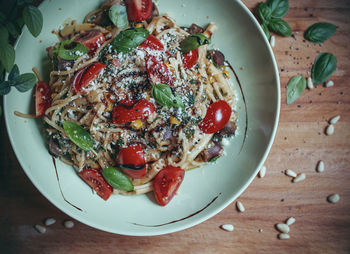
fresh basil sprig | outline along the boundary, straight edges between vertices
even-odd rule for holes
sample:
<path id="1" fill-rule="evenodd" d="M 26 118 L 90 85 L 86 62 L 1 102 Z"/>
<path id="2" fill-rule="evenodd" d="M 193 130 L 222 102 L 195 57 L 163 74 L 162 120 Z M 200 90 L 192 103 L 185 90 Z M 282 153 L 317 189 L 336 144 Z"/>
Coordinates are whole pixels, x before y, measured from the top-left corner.
<path id="1" fill-rule="evenodd" d="M 62 41 L 57 49 L 57 53 L 59 57 L 65 60 L 75 60 L 89 52 L 89 48 L 83 44 L 79 42 L 77 42 L 70 40 L 64 40 L 66 41 Z"/>
<path id="2" fill-rule="evenodd" d="M 191 34 L 183 40 L 180 44 L 180 49 L 182 53 L 187 53 L 203 45 L 212 43 L 211 42 L 211 40 L 202 34 Z"/>
<path id="3" fill-rule="evenodd" d="M 289 1 L 287 0 L 268 0 L 266 4 L 271 10 L 271 17 L 276 18 L 281 18 L 285 16 L 288 13 L 289 9 Z"/>
<path id="4" fill-rule="evenodd" d="M 106 181 L 114 188 L 126 191 L 130 191 L 134 190 L 134 187 L 129 177 L 126 175 L 121 171 L 113 167 L 109 167 L 104 169 L 103 168 L 102 174 Z"/>
<path id="5" fill-rule="evenodd" d="M 322 43 L 324 42 L 332 36 L 335 32 L 337 28 L 335 25 L 327 22 L 318 22 L 308 27 L 304 34 L 304 38 L 314 43 Z"/>
<path id="6" fill-rule="evenodd" d="M 169 85 L 163 84 L 155 84 L 157 85 L 153 85 L 152 91 L 152 95 L 153 97 L 159 105 L 164 106 L 171 108 L 172 107 L 185 108 L 184 104 L 179 96 L 174 96 L 174 95 Z"/>
<path id="7" fill-rule="evenodd" d="M 15 51 L 12 45 L 11 45 L 7 42 L 0 42 L 0 62 L 7 72 L 10 72 L 14 64 L 15 58 Z"/>
<path id="8" fill-rule="evenodd" d="M 289 82 L 288 82 L 286 95 L 287 99 L 287 103 L 288 105 L 291 104 L 302 94 L 306 87 L 306 80 L 302 75 L 298 75 L 293 77 L 292 77 Z"/>
<path id="9" fill-rule="evenodd" d="M 94 141 L 93 139 L 88 132 L 84 128 L 77 124 L 73 122 L 69 121 L 64 121 L 63 126 L 65 133 L 73 143 L 74 143 L 80 148 L 86 151 L 89 151 L 93 149 Z"/>
<path id="10" fill-rule="evenodd" d="M 117 52 L 127 53 L 138 46 L 139 45 L 148 37 L 149 33 L 148 29 L 142 28 L 131 28 L 123 31 L 119 33 L 111 43 L 113 47 L 117 50 Z"/>
<path id="11" fill-rule="evenodd" d="M 109 17 L 112 22 L 116 27 L 120 28 L 124 28 L 128 27 L 128 18 L 126 8 L 124 5 L 115 4 L 111 6 L 109 10 Z"/>
<path id="12" fill-rule="evenodd" d="M 39 35 L 42 29 L 43 23 L 43 18 L 42 14 L 37 7 L 30 5 L 28 6 L 26 6 L 23 10 L 23 19 L 25 24 L 27 25 L 28 29 L 33 36 L 36 37 Z"/>
<path id="13" fill-rule="evenodd" d="M 275 33 L 283 36 L 288 37 L 292 34 L 292 32 L 291 28 L 288 23 L 283 20 L 279 18 L 272 18 L 268 24 L 268 28 L 269 27 L 271 31 L 275 32 Z"/>
<path id="14" fill-rule="evenodd" d="M 19 75 L 19 70 L 17 65 L 14 65 L 10 73 L 9 74 L 8 79 L 9 80 L 0 82 L 0 95 L 4 95 L 9 93 L 11 90 L 11 86 L 14 86 L 17 90 L 21 92 L 25 92 L 31 89 L 35 86 L 37 79 L 36 81 L 36 76 L 32 73 L 26 73 Z"/>
<path id="15" fill-rule="evenodd" d="M 266 3 L 262 2 L 258 4 L 258 15 L 263 25 L 264 24 L 268 24 L 271 18 L 271 14 L 272 10 L 271 9 Z"/>
<path id="16" fill-rule="evenodd" d="M 313 64 L 312 69 L 312 79 L 315 84 L 319 84 L 326 81 L 332 74 L 336 69 L 337 65 L 337 61 L 335 56 L 333 54 L 329 53 L 320 53 L 316 58 Z"/>

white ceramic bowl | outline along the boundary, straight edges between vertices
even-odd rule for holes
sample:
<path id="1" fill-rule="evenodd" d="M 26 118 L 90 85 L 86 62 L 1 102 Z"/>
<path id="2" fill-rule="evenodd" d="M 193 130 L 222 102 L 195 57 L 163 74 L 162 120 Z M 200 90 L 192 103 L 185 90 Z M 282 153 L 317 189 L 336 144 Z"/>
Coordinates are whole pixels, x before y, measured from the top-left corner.
<path id="1" fill-rule="evenodd" d="M 63 200 L 59 187 L 51 157 L 47 151 L 41 128 L 40 120 L 18 118 L 12 113 L 16 110 L 26 113 L 34 112 L 33 92 L 20 93 L 14 89 L 4 100 L 5 117 L 8 131 L 13 148 L 24 171 L 41 193 L 56 206 L 70 216 L 90 226 L 110 232 L 127 235 L 159 235 L 182 230 L 202 222 L 218 213 L 238 197 L 254 178 L 266 158 L 273 141 L 277 126 L 280 106 L 279 76 L 273 53 L 259 25 L 251 13 L 240 1 L 228 0 L 213 1 L 209 0 L 158 0 L 159 13 L 167 13 L 176 20 L 179 25 L 189 25 L 193 23 L 204 25 L 211 21 L 217 24 L 218 28 L 213 37 L 213 44 L 223 52 L 236 71 L 241 83 L 246 102 L 248 119 L 248 127 L 246 128 L 246 110 L 233 74 L 232 78 L 239 98 L 238 108 L 239 116 L 239 133 L 225 149 L 226 155 L 213 164 L 187 172 L 178 194 L 165 208 L 154 203 L 153 195 L 127 196 L 114 195 L 106 202 L 97 195 L 93 195 L 91 189 L 77 176 L 72 168 L 57 160 L 57 166 L 62 190 L 67 200 L 83 210 L 81 212 Z M 47 77 L 48 61 L 45 48 L 55 43 L 58 39 L 50 32 L 62 24 L 68 18 L 75 19 L 81 22 L 85 14 L 99 5 L 100 1 L 92 0 L 71 0 L 51 1 L 47 0 L 40 5 L 44 18 L 44 27 L 38 38 L 33 38 L 25 27 L 16 47 L 16 61 L 22 73 L 28 72 L 35 66 Z M 241 149 L 246 129 L 247 133 L 243 148 Z M 239 69 L 244 65 L 244 70 Z"/>

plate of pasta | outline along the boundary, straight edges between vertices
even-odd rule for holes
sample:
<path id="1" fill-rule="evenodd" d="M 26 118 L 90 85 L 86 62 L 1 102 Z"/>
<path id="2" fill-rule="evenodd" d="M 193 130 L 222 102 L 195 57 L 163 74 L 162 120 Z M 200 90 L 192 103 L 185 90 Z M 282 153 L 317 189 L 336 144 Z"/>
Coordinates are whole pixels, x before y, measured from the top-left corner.
<path id="1" fill-rule="evenodd" d="M 84 1 L 83 7 L 78 1 L 45 1 L 39 6 L 45 18 L 43 30 L 38 38 L 31 38 L 27 29 L 23 32 L 16 45 L 16 62 L 21 70 L 33 70 L 38 80 L 31 94 L 10 93 L 4 100 L 6 124 L 11 142 L 18 159 L 27 175 L 43 195 L 65 213 L 86 224 L 105 231 L 128 235 L 156 235 L 174 232 L 193 226 L 217 214 L 241 194 L 253 179 L 266 158 L 276 133 L 280 104 L 279 78 L 275 59 L 261 28 L 249 10 L 239 1 L 226 0 L 218 3 L 209 0 L 199 1 L 135 0 Z"/>

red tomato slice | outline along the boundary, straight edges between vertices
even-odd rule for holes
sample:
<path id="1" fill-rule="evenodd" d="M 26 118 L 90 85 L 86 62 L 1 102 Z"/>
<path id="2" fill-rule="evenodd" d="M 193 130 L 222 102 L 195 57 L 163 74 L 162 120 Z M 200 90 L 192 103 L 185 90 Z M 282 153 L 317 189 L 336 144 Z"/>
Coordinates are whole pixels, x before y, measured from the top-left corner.
<path id="1" fill-rule="evenodd" d="M 121 149 L 116 158 L 116 161 L 119 166 L 123 172 L 133 178 L 142 178 L 145 176 L 146 172 L 145 160 L 144 156 L 143 151 L 140 145 L 133 145 L 135 146 L 130 146 L 126 148 Z"/>
<path id="2" fill-rule="evenodd" d="M 133 22 L 142 21 L 147 19 L 151 16 L 152 12 L 152 9 L 153 5 L 152 0 L 127 0 L 125 1 L 127 9 L 128 19 Z"/>
<path id="3" fill-rule="evenodd" d="M 152 55 L 149 55 L 146 60 L 146 67 L 149 79 L 152 83 L 157 84 L 161 83 L 163 84 L 167 84 L 171 86 L 175 85 L 174 84 L 174 77 L 173 77 L 171 72 L 168 68 L 163 61 L 156 59 L 158 58 Z"/>
<path id="4" fill-rule="evenodd" d="M 105 37 L 101 31 L 97 29 L 93 29 L 82 34 L 75 38 L 74 41 L 80 42 L 82 43 L 90 49 L 89 53 L 90 55 L 94 53 L 98 47 L 99 48 L 106 40 Z"/>
<path id="5" fill-rule="evenodd" d="M 146 49 L 155 50 L 163 51 L 164 50 L 164 46 L 157 37 L 156 37 L 151 34 L 149 34 L 145 41 L 141 43 L 138 47 Z"/>
<path id="6" fill-rule="evenodd" d="M 184 67 L 189 69 L 193 67 L 196 63 L 198 58 L 198 49 L 193 49 L 195 50 L 190 51 L 187 53 L 183 55 L 183 63 Z"/>
<path id="7" fill-rule="evenodd" d="M 103 177 L 101 173 L 95 169 L 85 169 L 80 172 L 79 171 L 79 176 L 93 189 L 96 191 L 99 196 L 105 200 L 107 200 L 110 196 L 113 190 L 113 189 L 107 182 Z"/>
<path id="8" fill-rule="evenodd" d="M 156 200 L 161 206 L 164 206 L 168 204 L 171 200 L 180 186 L 184 178 L 185 171 L 182 169 L 178 167 L 169 166 L 164 168 L 159 172 L 158 172 L 154 180 L 153 187 Z"/>
<path id="9" fill-rule="evenodd" d="M 42 81 L 38 81 L 36 85 L 35 97 L 36 109 L 36 116 L 39 117 L 43 116 L 44 115 L 46 110 L 50 107 L 52 102 L 51 91 L 49 85 Z"/>
<path id="10" fill-rule="evenodd" d="M 73 79 L 72 85 L 75 92 L 76 93 L 82 92 L 82 89 L 86 87 L 89 83 L 91 81 L 97 77 L 98 75 L 106 66 L 105 64 L 98 62 L 96 62 L 82 69 L 76 73 Z"/>
<path id="11" fill-rule="evenodd" d="M 133 105 L 129 106 L 121 104 L 117 105 L 113 110 L 113 123 L 120 124 L 122 124 L 134 121 L 139 119 L 143 119 L 153 113 L 156 109 L 153 103 L 150 102 L 145 99 L 141 99 Z"/>
<path id="12" fill-rule="evenodd" d="M 213 133 L 215 133 L 223 128 L 229 120 L 232 112 L 231 108 L 226 101 L 222 100 L 219 100 L 208 106 L 207 112 L 203 120 L 199 123 L 199 127 L 203 132 L 208 134 Z"/>

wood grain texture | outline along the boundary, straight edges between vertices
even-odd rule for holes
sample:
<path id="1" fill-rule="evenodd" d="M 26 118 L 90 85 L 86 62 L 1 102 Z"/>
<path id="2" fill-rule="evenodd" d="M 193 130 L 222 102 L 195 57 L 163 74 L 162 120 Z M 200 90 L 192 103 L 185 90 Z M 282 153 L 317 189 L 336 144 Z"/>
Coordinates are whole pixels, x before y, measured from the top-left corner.
<path id="1" fill-rule="evenodd" d="M 295 37 L 285 38 L 277 36 L 274 51 L 279 68 L 281 81 L 282 105 L 279 126 L 274 144 L 266 162 L 267 172 L 265 178 L 256 178 L 239 199 L 247 210 L 243 213 L 237 213 L 234 203 L 230 205 L 220 213 L 202 224 L 186 230 L 168 235 L 152 237 L 132 237 L 115 235 L 97 230 L 77 222 L 73 229 L 65 229 L 61 224 L 68 217 L 46 200 L 36 189 L 25 175 L 17 161 L 10 145 L 2 117 L 0 140 L 1 147 L 0 158 L 0 253 L 7 253 L 160 253 L 350 253 L 350 80 L 349 76 L 350 38 L 350 0 L 329 1 L 325 0 L 290 0 L 290 10 L 285 19 L 291 26 Z M 309 76 L 312 62 L 319 52 L 331 52 L 338 58 L 338 68 L 331 78 L 335 83 L 334 87 L 326 88 L 319 86 L 312 90 L 306 90 L 294 104 L 286 106 L 285 87 L 291 76 L 298 74 Z M 303 41 L 303 31 L 311 24 L 320 21 L 327 21 L 338 25 L 337 32 L 325 44 L 317 45 Z M 274 225 L 283 221 L 290 216 L 296 217 L 296 222 L 291 227 L 291 240 L 278 240 Z M 41 222 L 45 217 L 54 217 L 58 222 L 49 227 L 46 234 L 40 235 L 33 229 L 33 225 Z M 290 178 L 284 175 L 283 171 L 289 168 L 297 172 L 304 172 L 308 176 L 304 182 L 292 183 Z M 335 127 L 335 134 L 327 137 L 324 132 L 329 119 L 338 114 L 342 117 Z M 339 193 L 340 201 L 336 204 L 329 204 L 325 199 L 331 193 Z M 235 227 L 234 232 L 225 232 L 218 227 L 226 223 L 232 223 Z M 315 171 L 316 164 L 321 158 L 325 163 L 325 170 L 322 174 Z M 242 0 L 252 11 L 259 1 L 253 0 Z"/>

